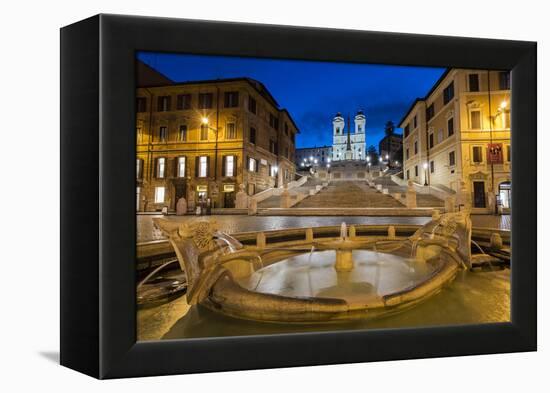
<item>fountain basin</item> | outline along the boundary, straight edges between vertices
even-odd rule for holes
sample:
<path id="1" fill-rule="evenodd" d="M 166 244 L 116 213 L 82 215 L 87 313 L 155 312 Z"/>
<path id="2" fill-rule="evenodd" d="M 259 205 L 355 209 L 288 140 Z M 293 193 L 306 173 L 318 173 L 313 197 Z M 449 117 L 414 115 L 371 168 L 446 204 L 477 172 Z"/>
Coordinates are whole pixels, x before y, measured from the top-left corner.
<path id="1" fill-rule="evenodd" d="M 261 253 L 251 248 L 246 250 L 233 241 L 228 242 L 227 235 L 221 244 L 213 239 L 214 229 L 205 227 L 205 222 L 198 229 L 192 226 L 166 229 L 181 265 L 189 277 L 189 287 L 187 295 L 188 304 L 199 304 L 211 310 L 231 317 L 265 322 L 286 323 L 322 323 L 375 318 L 407 309 L 435 294 L 446 284 L 453 280 L 458 270 L 470 264 L 469 244 L 471 233 L 471 224 L 466 214 L 443 215 L 430 223 L 405 240 L 387 239 L 371 241 L 358 241 L 347 238 L 346 226 L 342 224 L 341 238 L 311 242 L 312 251 L 308 253 L 303 247 L 296 249 L 293 256 L 284 255 L 271 260 L 269 266 Z M 157 226 L 164 228 L 160 220 Z"/>

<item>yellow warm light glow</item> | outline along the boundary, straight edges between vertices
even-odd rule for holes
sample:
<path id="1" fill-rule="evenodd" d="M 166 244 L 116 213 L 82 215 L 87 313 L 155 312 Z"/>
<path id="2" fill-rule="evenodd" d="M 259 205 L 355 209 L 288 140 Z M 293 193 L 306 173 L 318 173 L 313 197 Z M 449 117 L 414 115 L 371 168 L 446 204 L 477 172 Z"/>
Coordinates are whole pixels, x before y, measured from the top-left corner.
<path id="1" fill-rule="evenodd" d="M 507 107 L 507 103 L 506 101 L 502 101 L 500 105 L 501 110 L 502 109 L 505 109 Z"/>
<path id="2" fill-rule="evenodd" d="M 209 119 L 207 117 L 203 117 L 201 120 L 204 125 L 205 123 L 205 125 L 209 123 Z"/>

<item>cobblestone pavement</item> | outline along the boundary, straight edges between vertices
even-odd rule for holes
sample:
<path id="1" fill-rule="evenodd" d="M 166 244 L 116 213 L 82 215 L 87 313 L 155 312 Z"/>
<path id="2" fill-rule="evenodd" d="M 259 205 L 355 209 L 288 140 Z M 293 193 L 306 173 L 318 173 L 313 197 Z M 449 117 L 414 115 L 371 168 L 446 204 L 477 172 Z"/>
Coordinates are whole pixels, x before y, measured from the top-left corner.
<path id="1" fill-rule="evenodd" d="M 227 233 L 233 233 L 263 230 L 273 230 L 285 228 L 308 227 L 338 225 L 343 221 L 349 224 L 405 224 L 422 225 L 429 221 L 430 217 L 376 217 L 354 216 L 340 217 L 328 216 L 324 217 L 302 216 L 270 216 L 217 215 L 213 216 L 202 216 L 201 219 L 215 219 L 221 230 Z M 158 215 L 137 215 L 137 235 L 138 243 L 156 240 L 165 239 L 160 231 L 153 227 L 152 217 L 162 217 Z M 479 215 L 472 215 L 473 227 L 485 227 L 511 230 L 510 215 L 497 216 Z M 198 219 L 194 216 L 167 216 L 172 220 L 183 222 Z"/>

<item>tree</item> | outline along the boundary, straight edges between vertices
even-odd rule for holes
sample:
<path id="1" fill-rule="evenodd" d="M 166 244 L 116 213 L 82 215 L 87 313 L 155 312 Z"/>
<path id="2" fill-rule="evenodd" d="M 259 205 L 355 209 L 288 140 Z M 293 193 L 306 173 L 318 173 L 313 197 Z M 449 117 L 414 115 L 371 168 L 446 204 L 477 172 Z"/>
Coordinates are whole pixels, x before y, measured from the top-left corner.
<path id="1" fill-rule="evenodd" d="M 372 165 L 377 165 L 379 161 L 379 158 L 377 150 L 375 146 L 374 145 L 370 145 L 367 150 L 367 154 L 370 158 L 370 163 L 371 161 Z"/>
<path id="2" fill-rule="evenodd" d="M 395 130 L 395 126 L 393 122 L 390 120 L 386 122 L 385 128 L 385 132 L 386 136 L 388 136 L 393 135 Z"/>

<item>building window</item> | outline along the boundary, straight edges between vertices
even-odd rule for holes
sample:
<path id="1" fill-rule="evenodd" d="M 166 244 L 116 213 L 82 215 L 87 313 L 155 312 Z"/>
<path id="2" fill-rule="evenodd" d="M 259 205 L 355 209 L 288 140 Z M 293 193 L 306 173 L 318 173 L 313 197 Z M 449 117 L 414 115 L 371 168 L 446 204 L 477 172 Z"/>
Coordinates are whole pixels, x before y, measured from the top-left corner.
<path id="1" fill-rule="evenodd" d="M 449 166 L 455 166 L 456 162 L 455 164 L 455 152 L 453 151 L 449 153 Z"/>
<path id="2" fill-rule="evenodd" d="M 167 127 L 165 126 L 161 126 L 159 129 L 159 141 L 161 142 L 165 142 L 167 138 Z"/>
<path id="3" fill-rule="evenodd" d="M 413 119 L 413 128 L 416 129 L 417 127 L 417 115 L 415 115 Z"/>
<path id="4" fill-rule="evenodd" d="M 500 90 L 509 90 L 510 88 L 510 73 L 506 71 L 507 72 L 499 72 L 499 86 Z"/>
<path id="5" fill-rule="evenodd" d="M 182 110 L 191 109 L 191 94 L 181 94 L 177 96 L 177 108 L 178 110 Z"/>
<path id="6" fill-rule="evenodd" d="M 454 133 L 454 120 L 455 119 L 451 118 L 447 120 L 448 134 L 449 137 L 453 135 Z"/>
<path id="7" fill-rule="evenodd" d="M 272 154 L 276 154 L 276 142 L 272 140 L 271 141 L 270 139 L 269 150 Z"/>
<path id="8" fill-rule="evenodd" d="M 435 113 L 434 110 L 434 104 L 432 103 L 431 105 L 427 107 L 426 112 L 426 120 L 429 121 L 432 119 Z"/>
<path id="9" fill-rule="evenodd" d="M 181 178 L 185 177 L 186 171 L 186 157 L 182 156 L 177 158 L 177 176 Z"/>
<path id="10" fill-rule="evenodd" d="M 511 161 L 511 147 L 510 145 L 506 145 L 506 161 L 509 162 Z"/>
<path id="11" fill-rule="evenodd" d="M 481 110 L 477 109 L 473 109 L 471 110 L 470 111 L 470 129 L 474 129 L 477 130 L 482 128 L 481 121 Z"/>
<path id="12" fill-rule="evenodd" d="M 482 147 L 480 146 L 474 146 L 472 149 L 472 161 L 475 163 L 481 163 L 483 162 L 482 153 Z"/>
<path id="13" fill-rule="evenodd" d="M 434 134 L 432 133 L 430 134 L 429 135 L 429 148 L 433 148 L 434 146 Z"/>
<path id="14" fill-rule="evenodd" d="M 143 160 L 141 159 L 136 159 L 136 179 L 141 179 L 143 176 Z"/>
<path id="15" fill-rule="evenodd" d="M 142 141 L 143 133 L 143 129 L 141 125 L 138 125 L 136 128 L 137 139 L 138 143 Z"/>
<path id="16" fill-rule="evenodd" d="M 249 158 L 248 163 L 248 170 L 251 172 L 256 172 L 258 171 L 257 160 L 253 158 Z"/>
<path id="17" fill-rule="evenodd" d="M 166 158 L 162 157 L 158 158 L 157 159 L 157 164 L 156 168 L 157 178 L 165 178 L 166 172 Z"/>
<path id="18" fill-rule="evenodd" d="M 404 129 L 404 136 L 405 138 L 408 137 L 409 133 L 409 124 L 407 124 Z"/>
<path id="19" fill-rule="evenodd" d="M 136 108 L 137 112 L 141 113 L 146 111 L 146 98 L 144 97 L 137 97 Z"/>
<path id="20" fill-rule="evenodd" d="M 502 127 L 503 129 L 510 128 L 510 111 L 504 110 L 501 113 L 501 117 Z"/>
<path id="21" fill-rule="evenodd" d="M 270 176 L 272 177 L 276 177 L 277 173 L 277 167 L 275 166 L 270 165 L 269 172 L 270 172 Z"/>
<path id="22" fill-rule="evenodd" d="M 187 141 L 187 125 L 180 125 L 178 138 L 179 140 L 179 141 L 183 142 Z"/>
<path id="23" fill-rule="evenodd" d="M 438 143 L 441 143 L 443 141 L 444 137 L 443 131 L 442 129 L 438 131 Z"/>
<path id="24" fill-rule="evenodd" d="M 171 97 L 169 96 L 159 96 L 158 99 L 158 108 L 157 108 L 159 112 L 170 111 L 170 105 Z"/>
<path id="25" fill-rule="evenodd" d="M 256 100 L 250 96 L 249 97 L 248 104 L 248 108 L 249 112 L 256 114 L 257 112 L 256 104 Z"/>
<path id="26" fill-rule="evenodd" d="M 203 178 L 207 177 L 208 169 L 208 160 L 207 156 L 200 156 L 198 159 L 198 171 L 197 176 Z"/>
<path id="27" fill-rule="evenodd" d="M 227 123 L 226 126 L 226 139 L 236 139 L 236 127 L 235 123 Z"/>
<path id="28" fill-rule="evenodd" d="M 200 130 L 200 139 L 201 141 L 205 141 L 208 140 L 208 125 L 202 124 Z"/>
<path id="29" fill-rule="evenodd" d="M 469 87 L 469 91 L 472 92 L 478 92 L 479 90 L 479 75 L 477 74 L 469 74 L 468 79 Z"/>
<path id="30" fill-rule="evenodd" d="M 278 130 L 278 118 L 274 116 L 274 115 L 270 113 L 269 116 L 269 125 L 273 128 L 277 130 Z"/>
<path id="31" fill-rule="evenodd" d="M 155 187 L 155 195 L 154 199 L 155 203 L 164 203 L 165 197 L 165 187 L 161 186 L 159 187 Z"/>
<path id="32" fill-rule="evenodd" d="M 223 172 L 225 177 L 231 177 L 235 176 L 235 156 L 230 155 L 232 156 L 225 156 Z"/>
<path id="33" fill-rule="evenodd" d="M 434 161 L 430 161 L 430 173 L 434 173 L 435 169 L 435 165 Z"/>
<path id="34" fill-rule="evenodd" d="M 199 109 L 211 109 L 213 106 L 213 94 L 211 93 L 200 93 L 199 96 Z"/>
<path id="35" fill-rule="evenodd" d="M 251 127 L 250 130 L 250 143 L 255 144 L 256 144 L 256 129 L 253 127 Z"/>
<path id="36" fill-rule="evenodd" d="M 418 177 L 418 167 L 416 164 L 414 168 L 415 170 L 415 177 Z"/>
<path id="37" fill-rule="evenodd" d="M 225 92 L 224 95 L 224 106 L 225 108 L 238 107 L 239 103 L 239 93 L 237 92 Z"/>
<path id="38" fill-rule="evenodd" d="M 405 159 L 409 159 L 409 148 L 407 148 L 406 151 L 405 155 Z"/>
<path id="39" fill-rule="evenodd" d="M 408 181 L 410 178 L 410 173 L 408 169 L 406 172 L 406 177 Z"/>
<path id="40" fill-rule="evenodd" d="M 444 89 L 443 93 L 444 105 L 445 105 L 453 99 L 454 95 L 454 82 L 452 82 Z"/>
<path id="41" fill-rule="evenodd" d="M 418 141 L 414 141 L 414 153 L 415 155 L 418 154 Z"/>
<path id="42" fill-rule="evenodd" d="M 285 135 L 287 135 L 288 137 L 289 133 L 289 128 L 288 123 L 285 122 L 284 125 L 284 127 Z"/>

